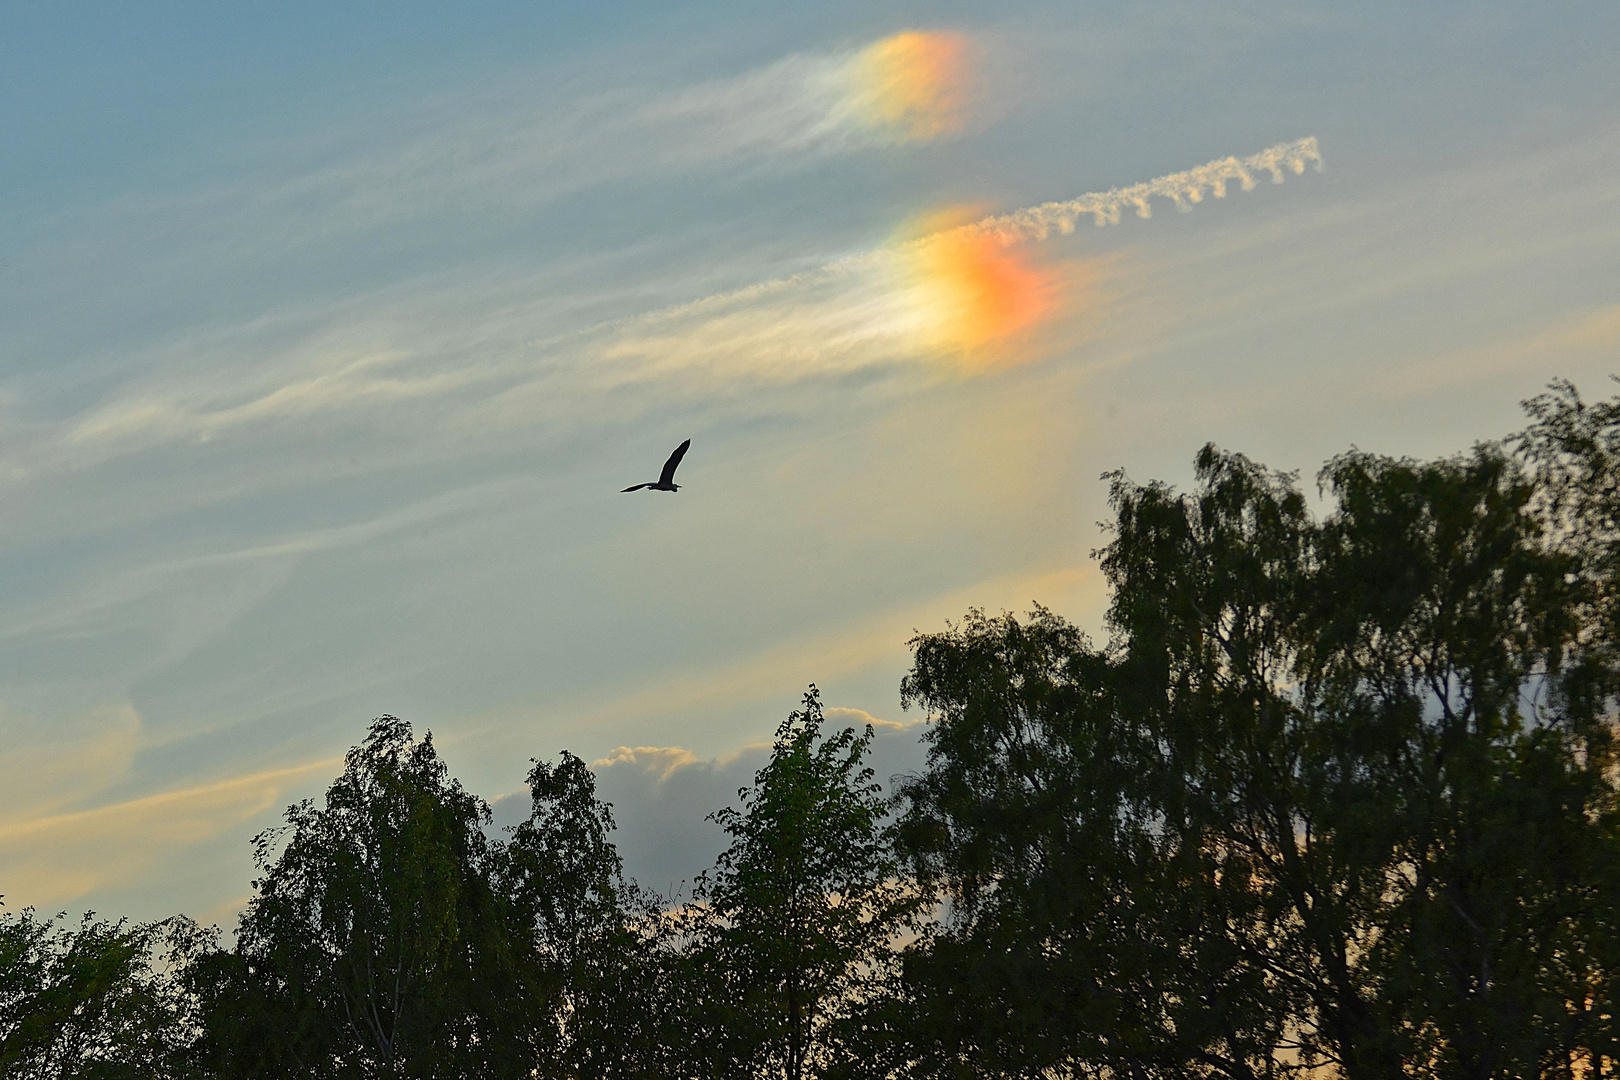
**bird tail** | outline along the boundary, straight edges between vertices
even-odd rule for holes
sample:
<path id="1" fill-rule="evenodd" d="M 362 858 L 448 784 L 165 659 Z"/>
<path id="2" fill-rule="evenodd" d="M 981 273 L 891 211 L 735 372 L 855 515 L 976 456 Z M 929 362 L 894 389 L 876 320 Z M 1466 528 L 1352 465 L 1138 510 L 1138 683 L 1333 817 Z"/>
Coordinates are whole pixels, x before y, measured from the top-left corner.
<path id="1" fill-rule="evenodd" d="M 653 484 L 645 483 L 622 489 L 622 493 L 627 492 L 631 492 L 654 486 Z"/>

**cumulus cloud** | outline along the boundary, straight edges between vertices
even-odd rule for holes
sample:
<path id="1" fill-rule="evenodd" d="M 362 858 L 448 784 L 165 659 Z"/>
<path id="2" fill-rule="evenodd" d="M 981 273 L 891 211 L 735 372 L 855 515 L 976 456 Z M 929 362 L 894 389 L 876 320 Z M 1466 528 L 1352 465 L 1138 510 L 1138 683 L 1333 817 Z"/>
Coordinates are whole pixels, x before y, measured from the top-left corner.
<path id="1" fill-rule="evenodd" d="M 724 833 L 706 818 L 711 812 L 735 802 L 737 789 L 751 783 L 756 770 L 768 760 L 769 744 L 750 744 L 721 757 L 701 758 L 680 746 L 622 746 L 593 762 L 599 797 L 612 804 L 617 830 L 613 839 L 625 861 L 627 873 L 645 887 L 669 896 L 680 896 L 725 847 Z M 505 829 L 527 818 L 531 804 L 527 788 L 492 801 L 495 829 Z"/>
<path id="2" fill-rule="evenodd" d="M 639 771 L 660 781 L 666 780 L 677 769 L 698 764 L 700 760 L 689 751 L 680 747 L 636 747 L 620 746 L 606 756 L 592 761 L 591 766 L 595 771 L 615 766 Z"/>
<path id="3" fill-rule="evenodd" d="M 926 723 L 926 718 L 915 717 L 907 721 L 898 721 L 879 718 L 864 710 L 846 707 L 827 707 L 824 711 L 830 727 L 848 727 L 859 728 L 869 725 L 876 731 L 886 734 L 902 732 L 918 728 Z"/>
<path id="4" fill-rule="evenodd" d="M 683 747 L 621 747 L 594 763 L 600 796 L 613 803 L 618 832 L 615 839 L 626 862 L 627 872 L 644 885 L 663 893 L 674 893 L 708 867 L 726 846 L 727 837 L 707 818 L 715 809 L 736 804 L 738 789 L 751 785 L 757 771 L 769 761 L 770 744 L 753 742 L 720 756 L 702 760 Z M 891 777 L 919 770 L 924 762 L 919 738 L 924 722 L 920 717 L 905 723 L 881 720 L 858 708 L 830 706 L 825 709 L 828 729 L 874 725 L 876 738 L 868 760 L 882 786 L 888 790 Z M 527 813 L 527 794 L 521 800 L 523 813 Z"/>

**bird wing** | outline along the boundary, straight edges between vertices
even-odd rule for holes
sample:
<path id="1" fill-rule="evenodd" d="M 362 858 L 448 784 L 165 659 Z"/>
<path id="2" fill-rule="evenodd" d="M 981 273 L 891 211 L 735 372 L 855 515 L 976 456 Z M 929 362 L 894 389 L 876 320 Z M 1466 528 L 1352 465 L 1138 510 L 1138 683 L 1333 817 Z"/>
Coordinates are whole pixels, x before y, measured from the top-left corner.
<path id="1" fill-rule="evenodd" d="M 664 465 L 658 485 L 668 485 L 672 483 L 675 471 L 690 446 L 690 438 L 676 448 Z"/>
<path id="2" fill-rule="evenodd" d="M 631 492 L 639 490 L 643 488 L 649 488 L 655 486 L 650 483 L 644 483 L 622 489 L 622 492 Z"/>

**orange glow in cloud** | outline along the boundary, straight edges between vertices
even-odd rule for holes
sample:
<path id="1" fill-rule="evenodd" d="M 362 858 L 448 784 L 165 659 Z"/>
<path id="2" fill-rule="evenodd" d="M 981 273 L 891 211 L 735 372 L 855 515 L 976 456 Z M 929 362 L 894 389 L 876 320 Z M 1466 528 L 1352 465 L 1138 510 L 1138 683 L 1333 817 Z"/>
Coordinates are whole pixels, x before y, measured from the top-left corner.
<path id="1" fill-rule="evenodd" d="M 1030 332 L 1058 313 L 1060 293 L 1059 273 L 1035 260 L 1027 248 L 1006 245 L 997 238 L 967 229 L 950 229 L 922 237 L 900 247 L 904 303 L 922 346 L 929 352 L 961 355 L 974 368 L 1015 359 Z"/>
<path id="2" fill-rule="evenodd" d="M 967 106 L 968 40 L 958 33 L 906 31 L 877 42 L 858 53 L 852 65 L 856 113 L 871 127 L 894 132 L 904 139 L 923 141 L 960 130 Z"/>

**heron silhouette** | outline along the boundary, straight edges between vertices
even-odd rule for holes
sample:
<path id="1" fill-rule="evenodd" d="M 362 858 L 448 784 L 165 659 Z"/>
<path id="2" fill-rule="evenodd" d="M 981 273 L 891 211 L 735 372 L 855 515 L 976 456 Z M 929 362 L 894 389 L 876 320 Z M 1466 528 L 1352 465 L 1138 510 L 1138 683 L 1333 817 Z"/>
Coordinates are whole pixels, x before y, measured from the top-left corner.
<path id="1" fill-rule="evenodd" d="M 690 439 L 686 439 L 674 450 L 664 465 L 659 480 L 655 482 L 645 483 L 622 489 L 624 493 L 645 489 L 676 492 L 680 487 L 673 482 L 674 473 L 690 445 Z"/>

